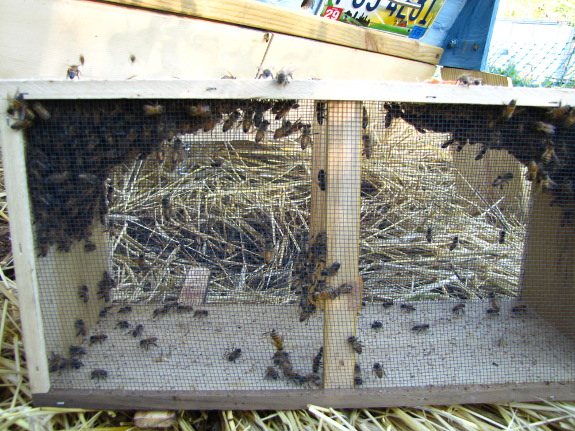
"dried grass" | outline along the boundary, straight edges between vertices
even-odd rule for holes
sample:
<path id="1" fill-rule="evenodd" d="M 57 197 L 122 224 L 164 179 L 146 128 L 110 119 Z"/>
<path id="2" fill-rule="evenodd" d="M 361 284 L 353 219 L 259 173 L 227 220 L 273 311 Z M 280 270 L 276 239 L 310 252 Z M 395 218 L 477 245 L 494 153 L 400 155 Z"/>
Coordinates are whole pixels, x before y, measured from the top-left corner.
<path id="1" fill-rule="evenodd" d="M 199 430 L 335 430 L 426 430 L 575 430 L 575 402 L 541 402 L 537 403 L 515 403 L 488 405 L 459 405 L 439 407 L 337 410 L 311 405 L 306 410 L 265 412 L 261 411 L 224 411 L 220 412 L 188 411 L 180 412 L 173 430 Z M 83 429 L 115 431 L 135 429 L 131 412 L 89 411 L 78 409 L 36 408 L 31 405 L 31 393 L 27 376 L 25 356 L 21 337 L 20 312 L 17 296 L 17 285 L 13 280 L 12 253 L 8 251 L 1 256 L 0 279 L 0 297 L 2 301 L 0 320 L 0 344 L 1 348 L 0 369 L 0 430 L 48 430 Z M 237 185 L 227 195 L 233 199 L 225 203 L 221 202 L 219 217 L 225 217 L 236 203 L 232 197 L 240 195 L 253 203 L 245 208 L 261 210 L 271 221 L 273 238 L 294 235 L 285 231 L 286 227 L 279 214 L 279 208 L 285 211 L 285 205 L 295 198 L 289 194 L 282 181 L 293 186 L 305 188 L 306 167 L 301 165 L 295 179 L 292 155 L 275 148 L 274 163 L 284 167 L 273 177 L 264 177 L 259 170 L 266 164 L 263 158 L 253 158 L 248 162 L 247 152 L 226 143 L 218 152 L 243 160 L 244 171 L 239 175 L 237 165 L 227 172 L 237 175 L 232 182 Z M 381 247 L 397 262 L 410 254 L 403 244 L 381 244 L 375 233 L 368 228 L 366 232 L 365 259 L 364 274 L 369 277 L 369 271 L 374 271 L 379 263 L 372 257 L 381 252 Z M 143 211 L 155 211 L 153 204 L 164 194 L 133 193 L 133 184 L 126 182 L 121 192 L 122 199 L 115 205 L 130 205 L 134 199 Z M 209 215 L 211 210 L 189 200 L 179 188 L 192 185 L 178 176 L 170 189 L 178 208 L 187 211 L 199 211 Z M 129 256 L 137 256 L 139 243 L 130 239 L 125 227 L 116 234 L 116 247 L 125 247 Z M 0 185 L 0 229 L 5 228 L 9 219 L 6 209 L 4 187 Z M 306 198 L 301 193 L 292 218 L 305 223 Z M 259 195 L 245 197 L 245 192 L 237 178 L 250 178 L 260 182 L 250 184 L 249 190 L 258 190 Z M 128 263 L 115 261 L 121 271 L 125 271 L 125 283 L 138 282 L 135 271 L 130 275 Z M 430 261 L 422 257 L 418 262 L 421 274 L 430 270 Z M 283 196 L 277 205 L 263 190 L 273 190 Z M 397 171 L 394 179 L 381 180 L 390 188 L 404 176 Z M 158 225 L 154 231 L 169 238 L 175 233 L 170 226 L 163 232 Z M 217 244 L 226 240 L 213 235 L 204 237 Z M 473 250 L 467 250 L 460 260 L 473 259 Z M 226 275 L 216 281 L 222 290 Z M 394 225 L 408 231 L 400 219 Z M 261 301 L 261 295 L 254 294 L 250 299 Z M 414 175 L 411 180 L 420 182 L 425 179 Z M 476 242 L 484 241 L 479 233 L 475 235 Z M 370 179 L 374 172 L 369 169 L 365 176 Z M 282 245 L 274 240 L 274 246 L 281 250 Z M 462 227 L 468 224 L 471 220 L 462 220 Z M 267 205 L 261 205 L 261 199 L 267 199 Z M 506 272 L 499 275 L 508 281 Z M 413 290 L 412 294 L 419 295 L 422 291 Z M 8 244 L 4 235 L 2 245 Z M 228 274 L 229 279 L 236 280 Z"/>

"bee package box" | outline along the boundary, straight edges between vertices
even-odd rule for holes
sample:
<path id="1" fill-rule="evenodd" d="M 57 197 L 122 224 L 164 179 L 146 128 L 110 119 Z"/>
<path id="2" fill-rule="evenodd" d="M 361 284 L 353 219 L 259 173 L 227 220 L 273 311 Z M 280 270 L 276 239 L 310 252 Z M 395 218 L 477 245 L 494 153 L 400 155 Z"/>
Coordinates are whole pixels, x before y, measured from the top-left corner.
<path id="1" fill-rule="evenodd" d="M 0 82 L 7 119 L 0 127 L 13 248 L 28 365 L 36 405 L 96 408 L 152 408 L 293 409 L 312 403 L 341 407 L 437 404 L 571 398 L 575 387 L 574 202 L 575 93 L 563 90 L 344 81 L 297 81 L 279 80 Z"/>

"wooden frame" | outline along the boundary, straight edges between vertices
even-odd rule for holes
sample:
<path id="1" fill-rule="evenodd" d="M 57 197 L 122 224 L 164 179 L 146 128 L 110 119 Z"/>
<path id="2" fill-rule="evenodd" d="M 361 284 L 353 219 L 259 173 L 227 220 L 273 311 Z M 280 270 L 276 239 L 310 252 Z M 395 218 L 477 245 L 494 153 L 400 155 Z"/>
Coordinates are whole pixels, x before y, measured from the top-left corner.
<path id="1" fill-rule="evenodd" d="M 65 391 L 51 388 L 42 316 L 37 297 L 40 281 L 37 276 L 38 266 L 33 243 L 29 201 L 21 198 L 22 190 L 27 189 L 22 135 L 2 123 L 0 129 L 11 218 L 11 231 L 22 310 L 35 310 L 23 313 L 23 329 L 34 400 L 38 405 L 97 408 L 246 408 L 300 408 L 310 403 L 342 407 L 397 405 L 418 405 L 432 403 L 522 401 L 544 398 L 555 399 L 570 399 L 575 389 L 575 381 L 571 380 L 552 385 L 544 381 L 514 385 L 506 384 L 479 385 L 475 384 L 418 386 L 407 388 L 396 385 L 386 389 L 367 388 L 359 390 L 349 389 L 349 384 L 338 380 L 330 381 L 329 386 L 336 389 L 309 390 L 215 391 L 182 391 L 80 390 Z M 195 99 L 261 98 L 326 100 L 335 113 L 339 106 L 352 106 L 355 118 L 361 118 L 359 100 L 502 105 L 515 98 L 521 106 L 555 107 L 568 104 L 575 105 L 575 92 L 569 90 L 486 87 L 445 86 L 383 82 L 336 81 L 294 81 L 283 87 L 273 81 L 253 80 L 161 81 L 128 81 L 50 82 L 15 80 L 0 82 L 0 95 L 13 95 L 18 91 L 30 99 L 166 99 L 170 98 Z M 555 267 L 542 268 L 534 265 L 541 252 L 536 247 L 537 237 L 553 235 L 566 237 L 571 245 L 574 232 L 561 226 L 561 219 L 556 215 L 542 223 L 550 209 L 545 199 L 535 198 L 532 209 L 536 221 L 529 226 L 530 238 L 527 243 L 523 285 L 525 300 L 545 317 L 551 325 L 573 335 L 573 320 L 571 315 L 558 316 L 549 311 L 557 302 L 574 304 L 575 292 L 572 277 L 573 254 L 559 250 L 556 259 L 560 268 L 564 268 L 551 291 L 542 291 L 540 273 L 552 275 Z M 338 143 L 343 151 L 337 153 L 331 140 L 329 123 L 326 137 L 331 146 L 327 146 L 325 166 L 329 183 L 338 184 L 341 179 L 340 163 L 348 163 L 355 175 L 349 183 L 359 185 L 358 166 L 360 150 L 359 126 L 351 132 L 350 139 Z M 327 213 L 325 230 L 349 229 L 349 237 L 357 240 L 358 214 L 345 214 L 348 223 L 343 227 L 336 211 L 339 199 L 358 199 L 360 191 L 342 187 L 338 192 L 329 192 L 326 203 Z M 351 297 L 326 305 L 326 321 L 335 317 L 354 333 L 357 298 Z M 334 282 L 360 283 L 352 264 L 357 258 L 353 250 L 342 250 L 337 243 L 329 243 L 328 258 L 340 259 L 348 264 Z M 341 352 L 340 339 L 332 344 L 329 323 L 323 337 L 326 344 L 326 361 L 335 361 L 326 368 L 340 371 L 343 367 L 348 382 L 352 361 L 349 357 L 333 359 L 330 346 Z M 98 273 L 106 263 L 106 256 L 102 255 L 89 264 Z M 3 97 L 0 107 L 6 109 L 9 101 Z M 351 120 L 335 115 L 335 122 Z"/>

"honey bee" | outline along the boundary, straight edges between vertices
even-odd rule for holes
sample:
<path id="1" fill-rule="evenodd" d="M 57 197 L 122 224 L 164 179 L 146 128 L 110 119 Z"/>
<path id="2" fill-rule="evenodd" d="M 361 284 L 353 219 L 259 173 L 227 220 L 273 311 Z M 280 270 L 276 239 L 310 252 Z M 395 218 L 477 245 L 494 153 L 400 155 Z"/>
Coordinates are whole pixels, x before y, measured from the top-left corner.
<path id="1" fill-rule="evenodd" d="M 460 303 L 453 306 L 451 310 L 454 315 L 460 315 L 465 313 L 465 306 L 467 306 L 463 303 Z"/>
<path id="2" fill-rule="evenodd" d="M 193 311 L 193 306 L 189 305 L 178 305 L 176 309 L 177 309 L 178 312 L 189 312 Z"/>
<path id="3" fill-rule="evenodd" d="M 409 313 L 414 311 L 417 309 L 413 306 L 408 304 L 401 304 L 400 307 L 401 310 Z"/>
<path id="4" fill-rule="evenodd" d="M 199 309 L 194 311 L 193 317 L 204 317 L 208 316 L 209 313 L 208 310 L 199 310 Z"/>
<path id="5" fill-rule="evenodd" d="M 540 132 L 544 134 L 555 134 L 555 126 L 551 124 L 539 121 L 540 122 L 535 122 L 533 125 L 533 129 L 538 132 Z"/>
<path id="6" fill-rule="evenodd" d="M 527 169 L 526 179 L 529 181 L 534 181 L 538 176 L 540 170 L 539 166 L 535 161 L 531 160 L 527 166 L 528 170 Z"/>
<path id="7" fill-rule="evenodd" d="M 96 344 L 100 344 L 104 342 L 108 337 L 108 336 L 104 334 L 100 334 L 98 335 L 94 335 L 89 338 L 89 344 L 91 345 Z"/>
<path id="8" fill-rule="evenodd" d="M 87 240 L 85 243 L 84 248 L 86 252 L 90 252 L 95 251 L 97 247 L 96 246 L 93 242 Z"/>
<path id="9" fill-rule="evenodd" d="M 33 121 L 28 119 L 19 119 L 21 120 L 17 120 L 9 126 L 13 129 L 17 131 L 29 128 L 33 126 Z"/>
<path id="10" fill-rule="evenodd" d="M 430 243 L 431 243 L 433 238 L 432 239 L 433 231 L 432 227 L 428 227 L 426 231 L 426 233 L 425 237 L 427 242 Z"/>
<path id="11" fill-rule="evenodd" d="M 258 70 L 259 70 L 259 74 L 257 75 L 257 79 L 265 79 L 272 78 L 273 80 L 273 74 L 270 68 L 262 69 L 264 68 L 259 67 Z"/>
<path id="12" fill-rule="evenodd" d="M 71 345 L 69 348 L 69 353 L 71 357 L 76 357 L 81 356 L 86 354 L 86 351 L 83 347 L 79 346 Z"/>
<path id="13" fill-rule="evenodd" d="M 74 324 L 74 328 L 76 329 L 76 336 L 86 336 L 87 332 L 87 329 L 85 323 L 82 319 L 77 319 Z"/>
<path id="14" fill-rule="evenodd" d="M 276 74 L 276 75 L 275 79 L 278 85 L 284 85 L 284 86 L 288 84 L 290 79 L 293 79 L 293 75 L 292 73 L 293 71 L 286 68 L 281 68 Z"/>
<path id="15" fill-rule="evenodd" d="M 274 354 L 271 359 L 272 359 L 274 364 L 280 366 L 283 368 L 283 364 L 287 363 L 291 364 L 289 357 L 289 353 L 285 351 L 281 350 L 277 350 Z"/>
<path id="16" fill-rule="evenodd" d="M 278 101 L 272 108 L 272 113 L 276 113 L 275 120 L 281 120 L 289 113 L 291 109 L 296 109 L 300 107 L 296 100 L 287 100 L 285 101 Z"/>
<path id="17" fill-rule="evenodd" d="M 105 379 L 108 377 L 108 373 L 106 370 L 102 369 L 93 369 L 91 372 L 91 379 L 102 380 L 100 379 Z"/>
<path id="18" fill-rule="evenodd" d="M 138 324 L 130 333 L 134 338 L 141 336 L 143 331 L 144 327 L 142 324 Z"/>
<path id="19" fill-rule="evenodd" d="M 571 127 L 575 122 L 575 107 L 572 107 L 569 111 L 569 112 L 563 122 L 562 125 L 567 128 Z"/>
<path id="20" fill-rule="evenodd" d="M 513 174 L 511 173 L 507 173 L 505 174 L 500 175 L 492 182 L 492 186 L 495 187 L 500 186 L 502 190 L 503 188 L 503 184 L 504 184 L 508 183 L 512 178 L 513 180 Z"/>
<path id="21" fill-rule="evenodd" d="M 118 313 L 128 313 L 132 311 L 132 307 L 130 306 L 124 306 L 118 310 Z"/>
<path id="22" fill-rule="evenodd" d="M 69 367 L 75 369 L 80 369 L 80 368 L 85 365 L 77 358 L 71 358 L 69 361 Z"/>
<path id="23" fill-rule="evenodd" d="M 361 374 L 361 369 L 360 365 L 356 363 L 354 366 L 354 383 L 357 387 L 358 386 L 363 384 L 363 380 Z"/>
<path id="24" fill-rule="evenodd" d="M 219 112 L 215 112 L 206 119 L 203 128 L 204 133 L 210 132 L 213 130 L 222 118 L 222 114 Z"/>
<path id="25" fill-rule="evenodd" d="M 210 116 L 211 112 L 211 106 L 208 104 L 201 104 L 197 105 L 193 105 L 188 107 L 188 113 L 193 117 L 206 117 Z"/>
<path id="26" fill-rule="evenodd" d="M 274 134 L 273 139 L 278 139 L 286 137 L 290 135 L 292 131 L 292 125 L 291 121 L 287 120 L 283 119 L 285 120 L 282 120 L 282 124 L 279 128 L 275 130 Z"/>
<path id="27" fill-rule="evenodd" d="M 382 322 L 377 320 L 371 323 L 371 328 L 377 330 L 382 328 L 383 326 Z"/>
<path id="28" fill-rule="evenodd" d="M 317 307 L 313 304 L 309 304 L 304 309 L 303 307 L 301 313 L 300 311 L 299 322 L 303 322 L 309 319 L 309 318 L 313 313 Z"/>
<path id="29" fill-rule="evenodd" d="M 265 133 L 267 130 L 270 123 L 268 120 L 262 120 L 259 125 L 255 136 L 255 143 L 259 143 L 263 141 L 265 137 Z"/>
<path id="30" fill-rule="evenodd" d="M 416 333 L 420 333 L 424 332 L 428 330 L 430 325 L 428 324 L 419 324 L 421 325 L 416 325 L 411 328 L 412 331 Z"/>
<path id="31" fill-rule="evenodd" d="M 255 111 L 251 109 L 244 111 L 244 117 L 242 123 L 242 129 L 244 133 L 249 133 L 251 130 L 253 126 Z"/>
<path id="32" fill-rule="evenodd" d="M 46 121 L 50 119 L 51 115 L 49 111 L 39 102 L 34 102 L 32 106 L 32 108 L 38 115 L 42 120 Z"/>
<path id="33" fill-rule="evenodd" d="M 487 315 L 491 316 L 495 316 L 499 314 L 500 309 L 498 308 L 490 308 L 486 310 Z"/>
<path id="34" fill-rule="evenodd" d="M 556 108 L 551 108 L 546 112 L 545 116 L 547 120 L 555 122 L 565 118 L 568 114 L 570 107 L 569 105 L 563 105 L 565 106 L 554 107 Z"/>
<path id="35" fill-rule="evenodd" d="M 279 374 L 277 370 L 272 366 L 268 366 L 266 370 L 265 379 L 271 379 L 275 380 L 279 379 Z"/>
<path id="36" fill-rule="evenodd" d="M 317 102 L 316 105 L 316 119 L 319 125 L 323 125 L 324 120 L 328 119 L 327 118 L 327 103 L 325 102 Z"/>
<path id="37" fill-rule="evenodd" d="M 314 292 L 314 296 L 316 300 L 332 300 L 338 298 L 342 294 L 351 293 L 353 287 L 345 284 L 337 288 L 330 287 Z"/>
<path id="38" fill-rule="evenodd" d="M 318 184 L 321 191 L 325 191 L 326 189 L 326 174 L 324 169 L 320 169 L 318 172 Z"/>
<path id="39" fill-rule="evenodd" d="M 228 74 L 223 75 L 221 79 L 237 79 L 232 73 L 228 72 L 226 73 Z"/>
<path id="40" fill-rule="evenodd" d="M 164 218 L 168 221 L 171 219 L 171 215 L 172 209 L 171 201 L 169 196 L 165 196 L 162 200 L 162 210 Z"/>
<path id="41" fill-rule="evenodd" d="M 238 348 L 226 354 L 226 357 L 229 362 L 235 362 L 241 356 L 242 350 L 241 348 Z"/>
<path id="42" fill-rule="evenodd" d="M 341 266 L 342 265 L 338 262 L 334 262 L 331 266 L 321 271 L 320 275 L 323 277 L 330 277 L 335 275 L 338 271 Z"/>
<path id="43" fill-rule="evenodd" d="M 449 250 L 452 251 L 456 248 L 459 242 L 458 236 L 454 236 L 449 246 Z"/>
<path id="44" fill-rule="evenodd" d="M 545 164 L 549 164 L 552 160 L 556 161 L 558 160 L 557 156 L 555 152 L 554 146 L 552 143 L 548 143 L 546 146 L 544 151 L 542 155 L 541 154 L 541 159 Z"/>
<path id="45" fill-rule="evenodd" d="M 483 144 L 479 152 L 475 158 L 476 161 L 483 159 L 483 158 L 486 153 L 488 149 L 488 146 L 484 144 Z"/>
<path id="46" fill-rule="evenodd" d="M 393 306 L 394 304 L 394 300 L 392 299 L 385 299 L 382 303 L 383 308 L 389 308 Z"/>
<path id="47" fill-rule="evenodd" d="M 72 65 L 67 69 L 66 76 L 68 79 L 73 80 L 76 78 L 79 79 L 79 78 L 81 74 L 79 65 Z"/>
<path id="48" fill-rule="evenodd" d="M 524 305 L 520 305 L 514 306 L 511 308 L 511 312 L 515 314 L 523 314 L 527 313 L 527 306 L 523 304 Z"/>
<path id="49" fill-rule="evenodd" d="M 373 371 L 379 379 L 382 379 L 385 374 L 385 373 L 382 366 L 379 362 L 377 362 L 373 364 Z"/>
<path id="50" fill-rule="evenodd" d="M 118 321 L 115 327 L 118 328 L 122 329 L 126 329 L 130 327 L 130 325 L 128 321 L 124 320 L 120 321 Z"/>
<path id="51" fill-rule="evenodd" d="M 224 133 L 230 130 L 237 122 L 241 117 L 241 114 L 239 110 L 234 110 L 229 116 L 226 120 L 223 125 L 222 130 Z"/>
<path id="52" fill-rule="evenodd" d="M 108 306 L 101 309 L 99 313 L 99 317 L 102 318 L 106 317 L 109 312 L 112 308 L 112 306 Z"/>
<path id="53" fill-rule="evenodd" d="M 504 244 L 506 235 L 506 231 L 502 230 L 499 232 L 499 236 L 498 243 L 500 244 Z"/>
<path id="54" fill-rule="evenodd" d="M 367 159 L 371 158 L 373 146 L 373 143 L 372 138 L 370 133 L 364 133 L 362 134 L 362 138 L 363 148 L 362 153 Z"/>
<path id="55" fill-rule="evenodd" d="M 144 115 L 147 116 L 154 116 L 163 114 L 165 112 L 165 108 L 163 105 L 157 104 L 153 105 L 149 104 L 145 104 L 143 107 Z"/>
<path id="56" fill-rule="evenodd" d="M 48 360 L 49 370 L 49 372 L 53 372 L 60 371 L 67 368 L 69 363 L 68 359 L 63 357 L 60 355 L 53 352 L 51 352 L 51 356 Z"/>
<path id="57" fill-rule="evenodd" d="M 516 109 L 517 104 L 517 100 L 516 99 L 512 99 L 509 103 L 509 104 L 504 107 L 502 112 L 500 118 L 502 121 L 506 121 L 510 119 L 514 113 Z"/>
<path id="58" fill-rule="evenodd" d="M 309 124 L 304 124 L 302 128 L 302 132 L 298 140 L 300 143 L 302 151 L 303 150 L 304 150 L 313 143 L 313 141 L 311 137 L 311 125 Z"/>
<path id="59" fill-rule="evenodd" d="M 154 319 L 159 316 L 162 315 L 166 314 L 169 312 L 169 308 L 161 307 L 163 308 L 158 308 L 153 311 L 153 313 L 152 318 Z"/>
<path id="60" fill-rule="evenodd" d="M 323 347 L 324 346 L 320 347 L 318 352 L 315 356 L 313 360 L 312 367 L 312 371 L 314 374 L 318 374 L 320 366 L 322 365 L 323 351 Z"/>
<path id="61" fill-rule="evenodd" d="M 144 339 L 140 340 L 140 347 L 145 348 L 147 351 L 151 345 L 158 347 L 157 343 L 155 342 L 159 339 L 156 337 L 151 337 Z"/>
<path id="62" fill-rule="evenodd" d="M 362 343 L 354 336 L 349 336 L 347 340 L 348 342 L 356 353 L 361 354 L 362 352 Z"/>
<path id="63" fill-rule="evenodd" d="M 78 295 L 81 300 L 85 303 L 88 303 L 89 299 L 89 290 L 88 286 L 83 285 L 78 288 Z"/>
<path id="64" fill-rule="evenodd" d="M 275 329 L 272 329 L 271 333 L 270 331 L 270 336 L 272 340 L 272 342 L 277 350 L 283 350 L 284 347 L 283 342 L 283 336 L 281 336 L 277 333 Z"/>
<path id="65" fill-rule="evenodd" d="M 472 82 L 472 78 L 470 76 L 463 74 L 464 75 L 460 75 L 457 79 L 458 84 L 463 85 L 469 86 Z"/>

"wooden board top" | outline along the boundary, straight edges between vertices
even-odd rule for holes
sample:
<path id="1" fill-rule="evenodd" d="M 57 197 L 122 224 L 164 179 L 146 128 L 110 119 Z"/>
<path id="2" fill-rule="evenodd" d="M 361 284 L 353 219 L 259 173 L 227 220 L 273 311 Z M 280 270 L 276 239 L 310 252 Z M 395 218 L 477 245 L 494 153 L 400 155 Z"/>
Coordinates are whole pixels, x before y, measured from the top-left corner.
<path id="1" fill-rule="evenodd" d="M 20 92 L 28 99 L 123 99 L 127 98 L 138 99 L 288 99 L 386 101 L 425 103 L 469 104 L 478 105 L 505 105 L 513 99 L 517 99 L 517 106 L 555 107 L 565 105 L 575 105 L 575 91 L 570 89 L 558 89 L 515 87 L 444 85 L 387 81 L 315 80 L 293 80 L 287 85 L 279 85 L 273 80 L 254 79 L 178 80 L 112 80 L 68 81 L 64 80 L 58 81 L 34 80 L 0 80 L 0 98 Z"/>
<path id="2" fill-rule="evenodd" d="M 410 59 L 432 64 L 438 64 L 443 52 L 441 48 L 421 43 L 416 40 L 375 30 L 358 27 L 304 13 L 251 0 L 226 0 L 210 1 L 188 0 L 184 2 L 176 0 L 107 0 L 102 2 L 111 3 L 198 18 L 291 35 L 403 58 Z"/>

